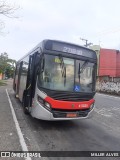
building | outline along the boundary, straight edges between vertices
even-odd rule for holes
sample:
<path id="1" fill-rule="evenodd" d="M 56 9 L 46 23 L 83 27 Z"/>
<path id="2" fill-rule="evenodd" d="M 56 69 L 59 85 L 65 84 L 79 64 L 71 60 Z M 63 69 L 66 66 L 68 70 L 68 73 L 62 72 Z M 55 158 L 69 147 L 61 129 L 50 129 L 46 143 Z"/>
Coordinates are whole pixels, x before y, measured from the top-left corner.
<path id="1" fill-rule="evenodd" d="M 117 77 L 117 56 L 118 52 L 116 50 L 110 49 L 105 49 L 101 48 L 100 50 L 100 54 L 99 67 L 99 76 L 106 76 L 113 77 Z M 119 74 L 118 76 L 120 76 Z"/>
<path id="2" fill-rule="evenodd" d="M 97 76 L 99 76 L 99 68 L 100 56 L 100 46 L 98 45 L 97 45 L 90 46 L 90 49 L 92 49 L 96 52 L 97 58 Z"/>
<path id="3" fill-rule="evenodd" d="M 116 66 L 117 64 L 116 69 L 116 77 L 120 77 L 120 51 L 118 51 L 117 54 L 117 59 L 116 57 L 117 61 L 116 59 Z"/>
<path id="4" fill-rule="evenodd" d="M 96 53 L 98 58 L 98 60 L 97 69 L 98 77 L 111 78 L 120 78 L 120 52 L 119 50 L 111 49 L 100 48 L 100 46 L 95 46 L 97 45 L 90 47 L 97 52 Z"/>

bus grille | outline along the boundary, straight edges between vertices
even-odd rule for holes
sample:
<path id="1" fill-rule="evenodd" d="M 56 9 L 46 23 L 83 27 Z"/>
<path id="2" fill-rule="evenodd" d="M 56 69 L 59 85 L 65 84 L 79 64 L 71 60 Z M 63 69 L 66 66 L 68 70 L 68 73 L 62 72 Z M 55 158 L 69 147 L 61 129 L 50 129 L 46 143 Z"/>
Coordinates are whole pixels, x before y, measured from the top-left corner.
<path id="1" fill-rule="evenodd" d="M 53 112 L 53 117 L 56 118 L 66 118 L 67 113 L 71 113 L 68 111 L 67 112 L 63 110 L 64 111 L 54 111 L 53 109 L 52 114 Z M 76 113 L 77 115 L 77 117 L 86 117 L 90 111 L 90 109 L 86 110 L 76 111 L 73 112 L 72 110 L 72 113 Z"/>

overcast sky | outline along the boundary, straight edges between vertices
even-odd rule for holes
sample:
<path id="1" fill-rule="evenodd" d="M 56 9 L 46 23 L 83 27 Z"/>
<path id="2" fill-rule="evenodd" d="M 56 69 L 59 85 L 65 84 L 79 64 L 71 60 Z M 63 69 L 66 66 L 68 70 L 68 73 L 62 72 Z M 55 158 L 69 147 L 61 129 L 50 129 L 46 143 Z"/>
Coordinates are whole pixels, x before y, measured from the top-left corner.
<path id="1" fill-rule="evenodd" d="M 66 41 L 71 42 L 78 44 L 83 45 L 83 42 L 79 39 L 82 38 L 86 39 L 96 45 L 101 45 L 101 47 L 107 48 L 120 49 L 120 0 L 8 0 L 9 3 L 14 4 L 15 1 L 16 6 L 20 6 L 20 10 L 16 11 L 15 16 L 18 16 L 20 18 L 14 19 L 5 17 L 0 14 L 0 20 L 5 21 L 5 29 L 2 30 L 3 34 L 0 35 L 0 52 L 7 52 L 11 58 L 18 60 L 20 58 L 34 47 L 41 41 L 44 39 L 54 39 Z"/>

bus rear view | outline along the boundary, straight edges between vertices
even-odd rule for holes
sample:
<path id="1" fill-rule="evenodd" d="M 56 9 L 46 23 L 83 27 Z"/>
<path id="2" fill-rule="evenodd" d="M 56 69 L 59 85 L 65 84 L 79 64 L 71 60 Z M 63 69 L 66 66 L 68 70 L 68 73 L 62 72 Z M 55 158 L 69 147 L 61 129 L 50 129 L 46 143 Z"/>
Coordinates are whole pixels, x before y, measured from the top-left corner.
<path id="1" fill-rule="evenodd" d="M 16 96 L 20 99 L 23 104 L 24 109 L 25 113 L 30 113 L 33 117 L 46 120 L 63 120 L 78 119 L 87 118 L 91 115 L 94 108 L 94 104 L 95 100 L 93 98 L 95 94 L 96 74 L 96 67 L 97 59 L 96 54 L 94 51 L 84 47 L 69 43 L 65 42 L 49 40 L 44 40 L 35 48 L 17 63 L 17 67 L 18 65 L 22 69 L 18 69 L 18 72 L 16 72 L 14 82 L 14 89 L 16 93 Z M 26 62 L 26 73 L 23 71 L 25 66 L 24 65 Z"/>

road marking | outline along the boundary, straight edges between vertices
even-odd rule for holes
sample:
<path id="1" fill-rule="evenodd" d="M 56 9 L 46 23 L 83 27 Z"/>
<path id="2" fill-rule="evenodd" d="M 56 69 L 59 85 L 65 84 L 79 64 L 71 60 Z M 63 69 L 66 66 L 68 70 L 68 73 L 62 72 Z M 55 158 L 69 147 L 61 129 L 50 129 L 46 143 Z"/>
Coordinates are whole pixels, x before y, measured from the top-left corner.
<path id="1" fill-rule="evenodd" d="M 10 106 L 13 118 L 13 119 L 15 123 L 16 128 L 18 135 L 19 139 L 22 149 L 22 151 L 28 151 L 27 144 L 26 146 L 25 139 L 24 138 L 21 130 L 16 116 L 13 106 L 8 93 L 7 89 L 6 88 L 6 92 Z M 32 160 L 31 157 L 27 157 L 24 159 L 28 160 Z"/>
<path id="2" fill-rule="evenodd" d="M 113 113 L 109 112 L 112 110 L 107 110 L 106 108 L 98 109 L 96 108 L 94 109 L 97 114 L 98 112 L 98 114 L 109 118 L 110 116 L 111 118 Z"/>
<path id="3" fill-rule="evenodd" d="M 117 99 L 120 99 L 120 97 L 117 97 L 113 96 L 100 93 L 96 93 L 96 95 L 101 95 L 102 96 L 109 97 Z"/>

